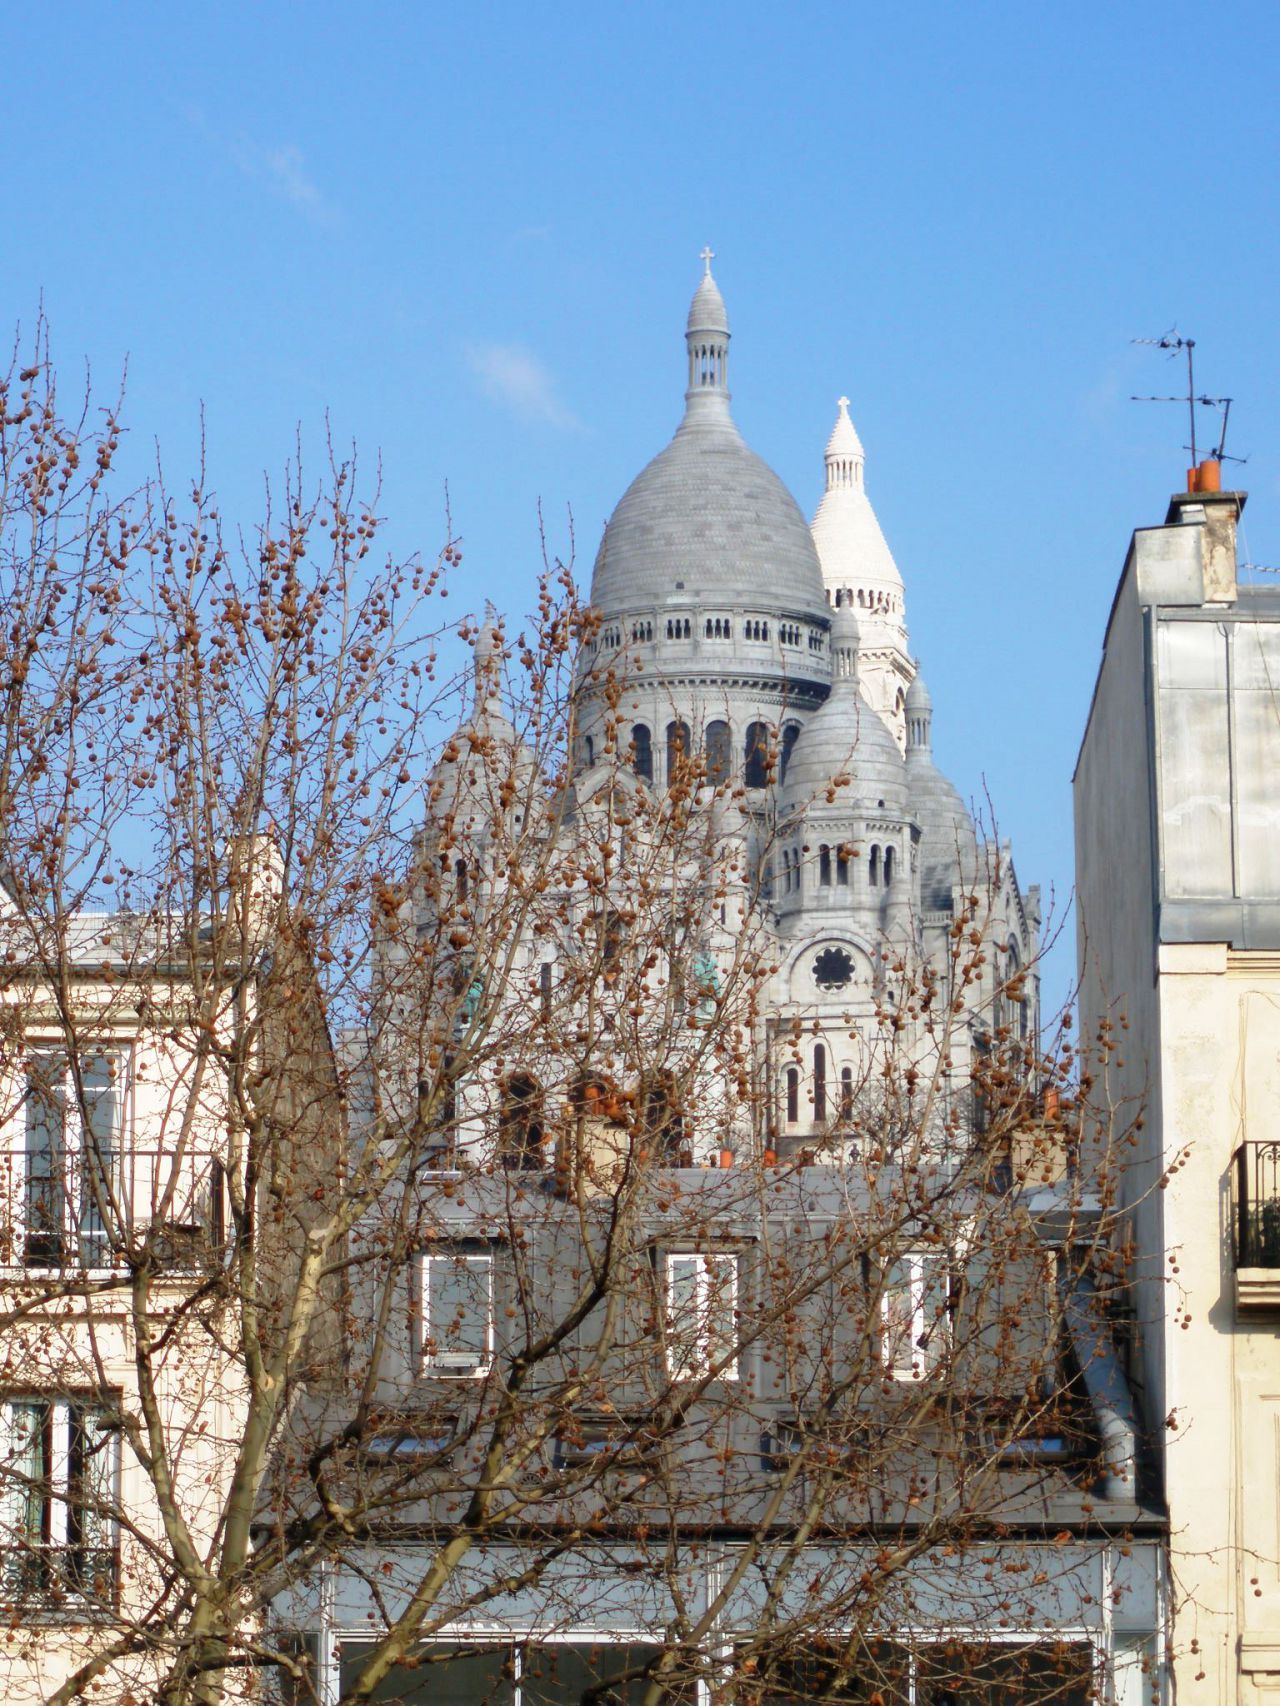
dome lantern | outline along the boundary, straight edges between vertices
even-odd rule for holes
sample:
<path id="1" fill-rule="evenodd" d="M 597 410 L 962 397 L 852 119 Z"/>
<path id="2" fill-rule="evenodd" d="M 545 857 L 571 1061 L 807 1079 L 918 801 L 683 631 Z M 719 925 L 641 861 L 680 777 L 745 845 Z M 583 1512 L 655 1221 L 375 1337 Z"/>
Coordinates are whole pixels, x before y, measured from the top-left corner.
<path id="1" fill-rule="evenodd" d="M 917 673 L 907 692 L 904 705 L 906 720 L 907 754 L 920 753 L 929 756 L 931 751 L 931 730 L 932 710 L 931 699 L 917 665 Z"/>
<path id="2" fill-rule="evenodd" d="M 839 413 L 825 451 L 826 491 L 863 485 L 865 461 L 865 454 L 862 444 L 849 414 L 849 397 L 841 396 L 838 400 Z"/>
<path id="3" fill-rule="evenodd" d="M 714 401 L 727 407 L 729 396 L 727 381 L 727 355 L 730 336 L 727 314 L 722 296 L 711 272 L 711 263 L 715 252 L 705 246 L 700 256 L 704 264 L 704 275 L 692 299 L 687 320 L 686 339 L 688 354 L 688 386 L 685 398 L 689 404 Z"/>

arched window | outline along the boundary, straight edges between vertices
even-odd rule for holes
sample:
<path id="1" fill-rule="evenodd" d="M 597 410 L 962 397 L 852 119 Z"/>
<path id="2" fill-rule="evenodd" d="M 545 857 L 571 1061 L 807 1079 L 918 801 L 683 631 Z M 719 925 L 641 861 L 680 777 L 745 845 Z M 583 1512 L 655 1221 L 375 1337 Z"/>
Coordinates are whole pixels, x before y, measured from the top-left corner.
<path id="1" fill-rule="evenodd" d="M 849 883 L 849 875 L 850 853 L 847 846 L 843 845 L 837 849 L 837 885 L 841 887 L 847 887 Z"/>
<path id="2" fill-rule="evenodd" d="M 873 845 L 870 850 L 868 869 L 869 885 L 874 888 L 879 886 L 880 878 L 880 849 L 879 845 Z"/>
<path id="3" fill-rule="evenodd" d="M 653 778 L 653 761 L 651 731 L 646 724 L 638 723 L 632 728 L 633 764 L 636 775 L 652 784 Z"/>
<path id="4" fill-rule="evenodd" d="M 666 731 L 666 750 L 667 780 L 668 784 L 675 780 L 690 759 L 690 732 L 687 724 L 682 721 L 674 721 L 668 724 Z"/>
<path id="5" fill-rule="evenodd" d="M 827 1055 L 825 1045 L 816 1043 L 813 1050 L 813 1116 L 815 1121 L 825 1121 L 827 1114 Z"/>
<path id="6" fill-rule="evenodd" d="M 1027 1039 L 1029 1028 L 1029 1004 L 1025 984 L 1021 978 L 1020 956 L 1016 940 L 1010 937 L 1007 948 L 1007 983 L 1014 985 L 1015 997 L 1012 1001 L 1011 1019 L 1017 1040 L 1021 1043 Z"/>
<path id="7" fill-rule="evenodd" d="M 744 783 L 747 788 L 761 788 L 767 785 L 771 744 L 771 732 L 769 726 L 762 722 L 753 722 L 748 726 L 744 752 Z"/>
<path id="8" fill-rule="evenodd" d="M 831 850 L 829 845 L 821 844 L 819 850 L 819 882 L 821 886 L 827 887 L 831 886 L 832 878 L 832 869 Z"/>
<path id="9" fill-rule="evenodd" d="M 895 849 L 891 846 L 887 846 L 884 851 L 884 886 L 887 888 L 891 886 L 894 879 L 895 863 Z"/>
<path id="10" fill-rule="evenodd" d="M 502 1084 L 502 1096 L 499 1114 L 499 1160 L 508 1169 L 531 1170 L 541 1168 L 544 1162 L 542 1147 L 544 1134 L 541 1088 L 533 1077 L 524 1073 L 515 1073 Z"/>
<path id="11" fill-rule="evenodd" d="M 785 848 L 782 852 L 783 872 L 783 893 L 790 893 L 792 888 L 791 853 Z"/>
<path id="12" fill-rule="evenodd" d="M 840 1116 L 842 1120 L 847 1122 L 852 1117 L 853 1103 L 853 1073 L 851 1067 L 846 1066 L 841 1069 Z"/>
<path id="13" fill-rule="evenodd" d="M 779 771 L 781 780 L 785 780 L 792 751 L 800 733 L 799 725 L 792 723 L 786 725 L 783 730 Z"/>
<path id="14" fill-rule="evenodd" d="M 459 902 L 465 902 L 468 897 L 468 869 L 465 859 L 460 858 L 455 861 L 454 868 L 455 890 L 456 897 Z"/>
<path id="15" fill-rule="evenodd" d="M 799 1121 L 799 1094 L 800 1076 L 799 1069 L 793 1066 L 786 1070 L 786 1118 L 788 1122 L 793 1124 Z"/>
<path id="16" fill-rule="evenodd" d="M 729 724 L 721 719 L 707 724 L 705 738 L 706 782 L 716 787 L 729 779 L 732 763 L 731 734 Z"/>
<path id="17" fill-rule="evenodd" d="M 594 740 L 592 736 L 588 735 L 584 739 L 585 760 L 587 768 L 593 767 L 595 761 L 594 756 Z"/>
<path id="18" fill-rule="evenodd" d="M 803 867 L 800 849 L 794 849 L 792 855 L 793 876 L 795 892 L 800 892 L 802 888 L 802 873 Z"/>

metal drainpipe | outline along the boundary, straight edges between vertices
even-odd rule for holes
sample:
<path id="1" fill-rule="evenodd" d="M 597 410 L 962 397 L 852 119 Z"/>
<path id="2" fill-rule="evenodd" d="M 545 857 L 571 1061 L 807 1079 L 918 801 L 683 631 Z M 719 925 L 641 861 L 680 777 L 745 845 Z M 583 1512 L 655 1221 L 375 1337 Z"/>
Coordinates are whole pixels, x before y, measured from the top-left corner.
<path id="1" fill-rule="evenodd" d="M 1068 1331 L 1093 1409 L 1101 1438 L 1104 1468 L 1103 1493 L 1109 1499 L 1130 1503 L 1136 1499 L 1138 1419 L 1127 1382 L 1108 1333 L 1098 1316 L 1096 1291 L 1089 1276 L 1081 1273 L 1073 1279 L 1063 1274 L 1059 1283 Z"/>

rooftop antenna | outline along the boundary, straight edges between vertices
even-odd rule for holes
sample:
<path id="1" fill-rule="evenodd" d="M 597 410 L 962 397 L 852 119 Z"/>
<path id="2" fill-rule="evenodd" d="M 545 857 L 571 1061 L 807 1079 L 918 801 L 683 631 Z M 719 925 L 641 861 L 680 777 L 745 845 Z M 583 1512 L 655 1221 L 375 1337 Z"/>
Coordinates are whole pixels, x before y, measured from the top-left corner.
<path id="1" fill-rule="evenodd" d="M 1195 395 L 1193 357 L 1196 340 L 1177 335 L 1176 327 L 1158 338 L 1136 338 L 1130 341 L 1136 345 L 1159 348 L 1167 351 L 1171 360 L 1181 351 L 1185 351 L 1187 364 L 1187 393 L 1183 396 L 1131 396 L 1130 400 L 1184 403 L 1188 407 L 1190 426 L 1190 452 L 1193 467 L 1197 465 L 1195 409 L 1197 400 Z"/>
<path id="2" fill-rule="evenodd" d="M 1187 407 L 1189 417 L 1190 455 L 1193 472 L 1198 466 L 1195 411 L 1198 406 L 1220 409 L 1222 414 L 1221 428 L 1217 446 L 1211 456 L 1214 461 L 1230 460 L 1242 463 L 1248 458 L 1226 457 L 1225 445 L 1232 398 L 1196 394 L 1194 382 L 1194 339 L 1181 337 L 1174 327 L 1159 338 L 1136 338 L 1130 341 L 1136 345 L 1159 348 L 1168 352 L 1171 360 L 1185 350 L 1187 365 L 1187 389 L 1185 394 L 1173 396 L 1133 396 L 1129 400 L 1176 403 Z"/>

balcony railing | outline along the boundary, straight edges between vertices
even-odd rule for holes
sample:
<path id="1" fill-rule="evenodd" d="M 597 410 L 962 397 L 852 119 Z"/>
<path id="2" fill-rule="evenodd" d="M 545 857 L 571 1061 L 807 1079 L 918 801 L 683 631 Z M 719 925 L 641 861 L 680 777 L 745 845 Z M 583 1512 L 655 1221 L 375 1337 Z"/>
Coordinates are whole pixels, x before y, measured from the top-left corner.
<path id="1" fill-rule="evenodd" d="M 1233 1174 L 1236 1268 L 1280 1269 L 1280 1141 L 1243 1143 L 1233 1156 Z"/>
<path id="2" fill-rule="evenodd" d="M 208 1254 L 225 1244 L 225 1181 L 219 1158 L 206 1153 L 141 1150 L 86 1154 L 77 1147 L 54 1155 L 26 1150 L 0 1151 L 0 1266 L 39 1269 L 74 1267 L 101 1269 L 120 1265 L 125 1244 L 151 1234 L 153 1252 L 166 1267 L 187 1268 L 201 1265 Z"/>
<path id="3" fill-rule="evenodd" d="M 37 1544 L 0 1546 L 0 1592 L 10 1605 L 65 1604 L 72 1601 L 83 1610 L 86 1600 L 104 1606 L 114 1602 L 118 1578 L 118 1556 L 115 1547 Z"/>

